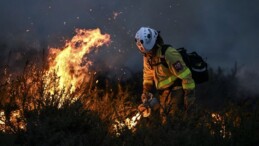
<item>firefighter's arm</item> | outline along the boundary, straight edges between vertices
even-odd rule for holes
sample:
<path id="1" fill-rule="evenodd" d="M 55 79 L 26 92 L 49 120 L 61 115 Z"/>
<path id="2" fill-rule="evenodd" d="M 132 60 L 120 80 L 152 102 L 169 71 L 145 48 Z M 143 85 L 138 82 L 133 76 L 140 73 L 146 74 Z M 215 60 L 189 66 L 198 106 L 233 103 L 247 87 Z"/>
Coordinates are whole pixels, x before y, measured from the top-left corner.
<path id="1" fill-rule="evenodd" d="M 153 71 L 151 67 L 148 62 L 148 58 L 147 57 L 143 57 L 143 89 L 142 96 L 141 96 L 143 104 L 144 103 L 144 101 L 145 103 L 148 98 L 149 93 L 150 93 L 153 86 Z"/>
<path id="2" fill-rule="evenodd" d="M 195 99 L 194 88 L 195 90 L 195 83 L 193 79 L 192 80 L 192 75 L 190 69 L 188 68 L 183 60 L 181 55 L 176 49 L 172 48 L 167 50 L 165 54 L 165 55 L 167 63 L 169 66 L 170 71 L 176 76 L 182 80 L 182 86 L 185 92 L 184 102 L 185 104 L 185 108 L 188 109 L 190 105 L 191 105 L 194 103 Z"/>

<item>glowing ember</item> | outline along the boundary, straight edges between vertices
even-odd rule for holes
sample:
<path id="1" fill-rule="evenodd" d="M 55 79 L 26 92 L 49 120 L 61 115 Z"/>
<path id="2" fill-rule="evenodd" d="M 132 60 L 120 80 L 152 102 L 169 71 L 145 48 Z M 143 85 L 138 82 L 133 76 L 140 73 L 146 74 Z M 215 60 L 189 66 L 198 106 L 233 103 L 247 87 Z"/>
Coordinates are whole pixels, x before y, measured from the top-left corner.
<path id="1" fill-rule="evenodd" d="M 79 88 L 81 84 L 87 82 L 89 79 L 89 72 L 88 68 L 92 65 L 92 62 L 88 59 L 86 55 L 90 53 L 91 50 L 101 46 L 110 42 L 110 34 L 101 34 L 100 29 L 87 30 L 83 29 L 76 29 L 76 34 L 70 41 L 66 42 L 65 48 L 61 49 L 57 48 L 51 48 L 50 51 L 49 63 L 50 67 L 47 74 L 49 75 L 55 73 L 59 78 L 59 90 L 63 90 L 67 93 L 68 92 L 72 93 L 78 88 Z"/>
<path id="2" fill-rule="evenodd" d="M 137 114 L 130 119 L 130 118 L 125 119 L 124 122 L 121 122 L 117 120 L 115 120 L 115 124 L 113 126 L 117 136 L 120 136 L 122 131 L 123 131 L 124 128 L 127 128 L 133 132 L 136 130 L 135 127 L 140 119 L 141 119 L 141 114 L 138 112 Z"/>
<path id="3" fill-rule="evenodd" d="M 113 17 L 114 21 L 121 13 L 122 15 L 122 12 L 113 12 Z"/>
<path id="4" fill-rule="evenodd" d="M 5 132 L 6 132 L 6 130 L 12 131 L 14 127 L 16 129 L 20 129 L 24 130 L 26 129 L 26 125 L 24 121 L 22 120 L 21 111 L 19 110 L 14 110 L 16 111 L 12 111 L 10 115 L 10 123 L 12 123 L 12 126 L 8 125 L 6 125 L 6 116 L 3 110 L 2 112 L 1 110 L 0 115 L 0 131 Z"/>
<path id="5" fill-rule="evenodd" d="M 3 131 L 4 133 L 5 129 L 5 116 L 4 111 L 0 111 L 0 131 Z"/>
<path id="6" fill-rule="evenodd" d="M 26 124 L 25 123 L 22 119 L 21 111 L 20 110 L 16 110 L 11 112 L 11 116 L 10 119 L 11 123 L 13 123 L 17 130 L 18 129 L 25 129 L 26 128 Z"/>
<path id="7" fill-rule="evenodd" d="M 212 113 L 211 116 L 213 120 L 214 123 L 216 123 L 220 121 L 222 121 L 222 116 L 221 115 L 216 113 Z"/>
<path id="8" fill-rule="evenodd" d="M 211 115 L 212 121 L 215 125 L 219 125 L 220 126 L 220 130 L 219 131 L 223 138 L 230 137 L 231 137 L 231 132 L 226 129 L 226 126 L 224 117 L 217 113 L 212 113 Z M 214 135 L 216 131 L 215 130 L 211 130 L 211 134 Z"/>

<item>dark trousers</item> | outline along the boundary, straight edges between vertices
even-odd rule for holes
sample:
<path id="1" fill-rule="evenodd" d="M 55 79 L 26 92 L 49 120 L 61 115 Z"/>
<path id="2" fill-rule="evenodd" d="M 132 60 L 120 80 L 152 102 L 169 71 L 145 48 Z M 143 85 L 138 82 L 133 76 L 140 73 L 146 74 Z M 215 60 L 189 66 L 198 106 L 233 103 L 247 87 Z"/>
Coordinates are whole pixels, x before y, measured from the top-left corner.
<path id="1" fill-rule="evenodd" d="M 170 90 L 171 89 L 167 89 L 160 92 L 160 116 L 162 119 L 162 123 L 164 123 L 164 124 L 169 122 L 171 118 L 169 117 L 174 117 L 177 112 L 182 112 L 184 109 L 184 90 L 180 87 L 178 88 L 174 88 Z"/>

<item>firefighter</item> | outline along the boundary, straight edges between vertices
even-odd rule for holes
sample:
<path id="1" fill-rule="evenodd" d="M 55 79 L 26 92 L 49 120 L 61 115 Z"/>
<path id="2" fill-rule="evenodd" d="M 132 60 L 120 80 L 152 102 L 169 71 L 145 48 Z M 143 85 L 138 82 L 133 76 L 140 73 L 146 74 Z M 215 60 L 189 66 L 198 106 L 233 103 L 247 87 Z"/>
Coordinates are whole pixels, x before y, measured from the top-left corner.
<path id="1" fill-rule="evenodd" d="M 139 50 L 143 55 L 143 92 L 141 98 L 142 102 L 146 103 L 150 97 L 151 91 L 153 87 L 157 90 L 159 94 L 160 106 L 160 116 L 162 113 L 163 121 L 164 123 L 169 115 L 174 116 L 176 112 L 181 111 L 188 110 L 193 104 L 195 100 L 194 91 L 195 87 L 195 83 L 192 77 L 191 71 L 189 69 L 186 65 L 178 51 L 172 47 L 168 47 L 163 56 L 161 51 L 164 43 L 159 31 L 148 27 L 141 27 L 137 32 L 135 36 L 135 41 L 137 46 Z M 163 57 L 168 65 L 167 67 L 160 62 Z"/>

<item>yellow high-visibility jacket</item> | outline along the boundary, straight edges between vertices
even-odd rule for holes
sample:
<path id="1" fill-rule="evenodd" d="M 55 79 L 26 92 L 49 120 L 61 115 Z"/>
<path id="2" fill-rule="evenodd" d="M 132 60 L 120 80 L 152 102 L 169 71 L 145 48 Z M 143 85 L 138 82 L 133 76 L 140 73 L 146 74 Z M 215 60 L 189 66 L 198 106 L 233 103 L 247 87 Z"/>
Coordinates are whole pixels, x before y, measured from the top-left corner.
<path id="1" fill-rule="evenodd" d="M 147 56 L 144 56 L 144 60 L 143 65 L 144 65 L 143 70 L 143 86 L 144 92 L 146 88 L 147 89 L 155 83 L 155 85 L 158 90 L 162 90 L 167 88 L 174 84 L 177 78 L 181 79 L 182 83 L 182 88 L 185 89 L 189 89 L 191 90 L 195 88 L 195 83 L 192 77 L 191 71 L 189 69 L 186 65 L 182 58 L 181 54 L 174 48 L 172 47 L 168 47 L 163 57 L 161 50 L 163 48 L 159 48 L 156 52 L 154 56 L 151 58 Z M 165 57 L 166 62 L 168 65 L 168 67 L 166 67 L 162 64 L 161 63 L 161 58 Z"/>

